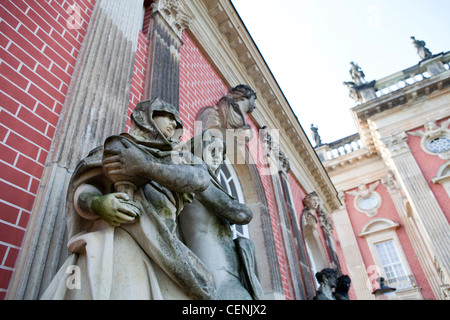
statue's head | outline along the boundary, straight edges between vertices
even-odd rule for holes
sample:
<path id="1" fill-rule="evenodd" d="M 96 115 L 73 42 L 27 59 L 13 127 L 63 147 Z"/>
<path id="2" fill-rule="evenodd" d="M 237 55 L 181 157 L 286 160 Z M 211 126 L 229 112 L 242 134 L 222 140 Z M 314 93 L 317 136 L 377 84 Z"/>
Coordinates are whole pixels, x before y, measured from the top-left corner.
<path id="1" fill-rule="evenodd" d="M 202 159 L 211 172 L 215 173 L 225 159 L 226 148 L 226 144 L 221 130 L 215 128 L 204 130 L 201 134 L 194 137 L 188 141 L 189 148 L 191 153 L 195 156 Z"/>
<path id="2" fill-rule="evenodd" d="M 256 92 L 247 85 L 242 84 L 230 89 L 228 92 L 228 97 L 232 99 L 237 102 L 243 114 L 247 113 L 251 113 L 256 108 L 255 101 L 257 98 Z"/>
<path id="3" fill-rule="evenodd" d="M 331 288 L 335 288 L 337 285 L 337 270 L 332 268 L 325 268 L 315 274 L 317 281 L 322 285 L 327 285 Z"/>
<path id="4" fill-rule="evenodd" d="M 320 203 L 320 200 L 316 192 L 314 191 L 305 196 L 305 197 L 303 200 L 303 205 L 308 208 L 311 209 L 315 210 L 319 207 Z"/>
<path id="5" fill-rule="evenodd" d="M 347 293 L 349 291 L 351 284 L 351 280 L 349 276 L 347 275 L 342 275 L 337 278 L 337 282 L 336 291 Z"/>
<path id="6" fill-rule="evenodd" d="M 225 142 L 222 137 L 218 136 L 211 136 L 210 141 L 203 141 L 204 145 L 203 154 L 203 159 L 207 166 L 214 172 L 218 171 L 217 170 L 224 161 L 225 155 Z"/>
<path id="7" fill-rule="evenodd" d="M 145 143 L 168 150 L 172 149 L 174 144 L 178 143 L 180 138 L 183 133 L 183 126 L 178 112 L 174 106 L 157 98 L 152 100 L 147 100 L 139 102 L 131 116 L 131 134 L 144 143 Z"/>

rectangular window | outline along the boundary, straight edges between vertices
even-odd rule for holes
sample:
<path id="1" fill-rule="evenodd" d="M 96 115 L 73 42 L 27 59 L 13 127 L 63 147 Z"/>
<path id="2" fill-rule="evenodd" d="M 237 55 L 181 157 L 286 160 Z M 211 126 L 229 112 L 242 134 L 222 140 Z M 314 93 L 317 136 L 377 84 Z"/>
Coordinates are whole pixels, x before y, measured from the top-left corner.
<path id="1" fill-rule="evenodd" d="M 376 249 L 384 271 L 386 279 L 385 280 L 386 285 L 396 288 L 397 290 L 402 289 L 410 288 L 412 285 L 410 277 L 406 273 L 406 272 L 396 248 L 393 240 L 389 240 L 381 243 L 375 244 Z"/>

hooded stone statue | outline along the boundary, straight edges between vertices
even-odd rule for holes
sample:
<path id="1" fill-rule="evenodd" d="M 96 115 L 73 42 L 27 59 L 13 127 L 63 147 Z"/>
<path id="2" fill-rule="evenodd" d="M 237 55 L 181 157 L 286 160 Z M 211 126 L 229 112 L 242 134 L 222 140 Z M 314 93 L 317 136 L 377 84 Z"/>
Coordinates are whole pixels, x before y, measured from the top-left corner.
<path id="1" fill-rule="evenodd" d="M 209 185 L 209 173 L 200 166 L 188 164 L 172 164 L 171 152 L 182 133 L 182 124 L 174 107 L 158 99 L 139 102 L 132 115 L 132 132 L 106 138 L 105 145 L 92 150 L 78 165 L 74 173 L 68 190 L 66 212 L 69 235 L 68 247 L 70 255 L 43 295 L 43 299 L 219 299 L 212 276 L 203 263 L 180 241 L 177 231 L 176 218 L 186 202 L 192 201 L 194 194 L 205 190 Z"/>

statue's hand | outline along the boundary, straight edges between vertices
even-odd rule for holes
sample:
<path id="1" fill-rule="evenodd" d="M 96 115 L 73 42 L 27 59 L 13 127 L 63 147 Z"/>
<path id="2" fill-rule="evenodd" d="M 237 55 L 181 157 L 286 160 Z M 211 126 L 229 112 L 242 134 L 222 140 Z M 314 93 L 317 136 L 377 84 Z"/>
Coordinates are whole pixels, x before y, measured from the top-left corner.
<path id="1" fill-rule="evenodd" d="M 139 206 L 131 200 L 129 198 L 125 193 L 112 193 L 107 195 L 99 196 L 95 196 L 92 200 L 91 211 L 99 216 L 104 220 L 112 225 L 117 226 L 123 223 L 129 223 L 133 222 L 138 219 L 141 213 Z"/>
<path id="2" fill-rule="evenodd" d="M 121 141 L 123 148 L 117 149 L 105 149 L 103 157 L 103 167 L 107 175 L 112 176 L 120 176 L 137 177 L 141 176 L 143 167 L 148 161 L 146 155 L 126 140 Z"/>

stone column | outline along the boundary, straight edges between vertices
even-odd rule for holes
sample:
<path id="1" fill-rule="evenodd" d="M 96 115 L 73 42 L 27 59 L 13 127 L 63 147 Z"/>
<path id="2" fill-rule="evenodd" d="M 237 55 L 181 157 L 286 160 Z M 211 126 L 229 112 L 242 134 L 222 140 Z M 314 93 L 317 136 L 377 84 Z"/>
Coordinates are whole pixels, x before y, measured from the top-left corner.
<path id="1" fill-rule="evenodd" d="M 183 30 L 187 28 L 191 19 L 184 11 L 178 0 L 156 0 L 152 5 L 152 12 L 150 22 L 149 35 L 149 47 L 144 92 L 144 99 L 152 99 L 157 97 L 179 108 L 179 78 L 180 48 L 182 44 L 181 37 Z"/>
<path id="2" fill-rule="evenodd" d="M 414 249 L 415 254 L 419 261 L 426 276 L 431 288 L 437 299 L 442 299 L 440 287 L 442 282 L 431 260 L 421 237 L 412 219 L 407 212 L 400 186 L 392 175 L 388 174 L 387 176 L 381 179 L 382 182 L 388 191 L 402 222 L 402 224 L 406 231 Z"/>
<path id="3" fill-rule="evenodd" d="M 407 143 L 408 136 L 404 131 L 381 139 L 383 146 L 383 156 L 389 164 L 406 195 L 413 210 L 415 220 L 426 243 L 429 251 L 434 258 L 437 269 L 440 269 L 444 281 L 448 281 L 448 275 L 450 264 L 450 227 L 444 214 L 427 183 Z"/>
<path id="4" fill-rule="evenodd" d="M 375 295 L 371 294 L 372 289 L 368 275 L 368 271 L 365 266 L 363 258 L 360 251 L 348 213 L 345 206 L 333 213 L 334 226 L 336 231 L 348 271 L 348 274 L 352 281 L 351 284 L 355 293 L 357 300 L 373 300 Z"/>
<path id="5" fill-rule="evenodd" d="M 114 1 L 108 0 L 97 0 L 77 61 L 74 73 L 55 134 L 51 149 L 47 160 L 36 199 L 20 253 L 7 295 L 7 299 L 37 299 L 44 291 L 67 256 L 66 243 L 65 200 L 69 181 L 78 162 L 92 149 L 102 144 L 107 136 L 123 132 L 125 128 L 139 30 L 142 24 L 143 0 Z"/>

